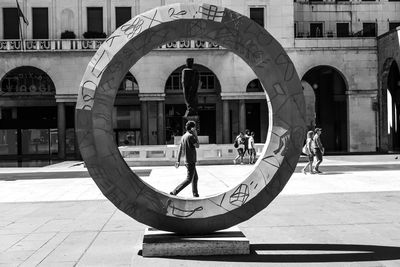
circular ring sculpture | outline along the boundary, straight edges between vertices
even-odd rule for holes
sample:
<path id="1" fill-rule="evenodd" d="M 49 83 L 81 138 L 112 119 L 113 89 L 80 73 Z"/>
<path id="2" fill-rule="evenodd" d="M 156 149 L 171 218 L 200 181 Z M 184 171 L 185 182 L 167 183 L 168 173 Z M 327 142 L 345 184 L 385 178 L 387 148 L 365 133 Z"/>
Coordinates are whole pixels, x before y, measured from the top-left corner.
<path id="1" fill-rule="evenodd" d="M 185 234 L 207 233 L 233 226 L 248 219 L 266 207 L 281 191 L 294 171 L 301 152 L 305 131 L 305 105 L 301 84 L 293 64 L 279 43 L 263 28 L 245 16 L 228 9 L 208 4 L 174 4 L 166 6 L 161 6 L 136 16 L 116 30 L 101 46 L 89 63 L 81 83 L 76 108 L 76 131 L 81 153 L 91 176 L 104 195 L 119 209 L 138 221 L 157 229 Z M 112 117 L 111 113 L 119 85 L 125 75 L 138 60 L 155 48 L 166 43 L 186 39 L 202 40 L 218 43 L 242 58 L 253 70 L 261 82 L 266 92 L 269 114 L 269 126 L 266 143 L 261 155 L 252 172 L 243 182 L 225 192 L 207 198 L 185 199 L 169 195 L 153 188 L 141 180 L 126 164 L 113 140 Z"/>

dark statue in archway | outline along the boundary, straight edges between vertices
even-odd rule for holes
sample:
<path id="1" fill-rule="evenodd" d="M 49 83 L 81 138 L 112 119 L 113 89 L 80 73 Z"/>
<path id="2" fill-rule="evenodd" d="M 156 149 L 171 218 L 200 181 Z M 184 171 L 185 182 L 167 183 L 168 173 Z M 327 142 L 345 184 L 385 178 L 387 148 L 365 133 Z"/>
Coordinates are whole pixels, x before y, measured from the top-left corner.
<path id="1" fill-rule="evenodd" d="M 185 102 L 187 108 L 186 112 L 184 116 L 186 118 L 198 115 L 197 108 L 198 101 L 197 92 L 201 85 L 199 76 L 199 72 L 193 68 L 194 58 L 186 58 L 186 67 L 182 71 L 182 84 Z"/>

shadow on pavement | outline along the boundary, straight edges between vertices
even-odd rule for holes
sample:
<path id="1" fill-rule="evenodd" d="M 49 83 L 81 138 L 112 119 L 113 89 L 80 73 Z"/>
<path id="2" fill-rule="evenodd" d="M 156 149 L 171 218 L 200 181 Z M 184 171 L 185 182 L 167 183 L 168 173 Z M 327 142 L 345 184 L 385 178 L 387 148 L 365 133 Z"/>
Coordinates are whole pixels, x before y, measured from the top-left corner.
<path id="1" fill-rule="evenodd" d="M 346 174 L 343 172 L 325 172 L 321 173 L 316 175 L 337 175 Z"/>
<path id="2" fill-rule="evenodd" d="M 400 247 L 386 246 L 363 245 L 347 244 L 252 244 L 250 247 L 250 255 L 208 256 L 174 257 L 168 257 L 171 258 L 187 260 L 210 261 L 243 262 L 287 263 L 322 262 L 357 262 L 373 261 L 396 260 L 400 260 Z"/>

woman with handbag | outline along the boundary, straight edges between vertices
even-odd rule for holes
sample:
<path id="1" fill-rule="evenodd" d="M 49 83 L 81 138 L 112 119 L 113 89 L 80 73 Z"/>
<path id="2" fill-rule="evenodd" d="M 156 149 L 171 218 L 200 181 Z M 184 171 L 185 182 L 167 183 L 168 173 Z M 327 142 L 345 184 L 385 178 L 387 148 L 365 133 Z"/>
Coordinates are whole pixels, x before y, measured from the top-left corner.
<path id="1" fill-rule="evenodd" d="M 313 170 L 313 162 L 314 154 L 312 148 L 312 144 L 314 133 L 313 131 L 308 131 L 307 134 L 307 139 L 305 145 L 303 146 L 302 153 L 306 154 L 308 159 L 308 162 L 302 170 L 302 173 L 306 174 L 307 173 L 306 169 L 309 168 L 309 173 L 311 174 L 315 174 L 315 172 Z"/>

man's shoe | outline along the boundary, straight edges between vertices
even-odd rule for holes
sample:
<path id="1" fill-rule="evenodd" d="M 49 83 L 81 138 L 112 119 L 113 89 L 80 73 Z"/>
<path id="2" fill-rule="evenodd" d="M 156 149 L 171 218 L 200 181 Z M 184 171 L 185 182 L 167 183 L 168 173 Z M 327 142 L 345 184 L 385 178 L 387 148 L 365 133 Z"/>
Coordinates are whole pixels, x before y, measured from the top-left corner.
<path id="1" fill-rule="evenodd" d="M 317 170 L 315 170 L 315 174 L 316 173 L 320 174 L 324 172 Z"/>
<path id="2" fill-rule="evenodd" d="M 199 197 L 199 194 L 195 193 L 197 194 L 193 194 L 194 197 Z"/>
<path id="3" fill-rule="evenodd" d="M 306 174 L 306 170 L 304 169 L 302 169 L 302 172 L 305 176 Z"/>
<path id="4" fill-rule="evenodd" d="M 174 195 L 175 196 L 177 194 L 171 191 L 170 194 L 170 195 Z"/>

